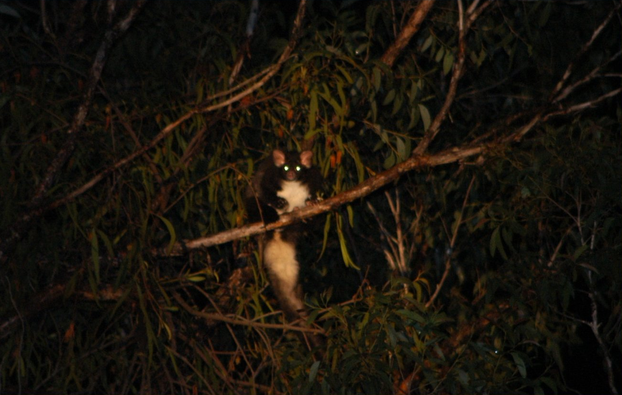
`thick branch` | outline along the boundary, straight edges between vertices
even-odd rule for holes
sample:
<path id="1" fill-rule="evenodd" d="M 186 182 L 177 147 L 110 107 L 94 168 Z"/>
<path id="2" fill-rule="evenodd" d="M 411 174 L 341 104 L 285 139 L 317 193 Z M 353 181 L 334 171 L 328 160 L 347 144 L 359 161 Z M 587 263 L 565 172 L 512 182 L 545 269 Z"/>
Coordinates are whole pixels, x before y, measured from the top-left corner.
<path id="1" fill-rule="evenodd" d="M 287 215 L 282 215 L 279 221 L 265 226 L 261 223 L 256 223 L 237 228 L 200 238 L 176 243 L 168 251 L 154 249 L 153 253 L 157 255 L 179 255 L 188 250 L 204 248 L 229 242 L 241 238 L 263 233 L 267 231 L 283 227 L 320 214 L 333 210 L 342 205 L 366 196 L 378 189 L 398 179 L 400 175 L 412 170 L 452 163 L 480 154 L 486 150 L 486 145 L 474 146 L 476 147 L 454 148 L 436 154 L 432 156 L 414 156 L 391 168 L 368 179 L 352 189 L 320 202 L 316 205 L 303 208 Z"/>

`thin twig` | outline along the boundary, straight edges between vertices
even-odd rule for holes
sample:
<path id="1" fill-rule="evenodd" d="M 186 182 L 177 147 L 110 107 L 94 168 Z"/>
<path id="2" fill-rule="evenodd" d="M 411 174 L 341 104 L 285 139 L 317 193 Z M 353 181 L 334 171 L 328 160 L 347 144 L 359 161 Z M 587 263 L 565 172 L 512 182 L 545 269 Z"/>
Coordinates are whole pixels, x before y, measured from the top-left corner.
<path id="1" fill-rule="evenodd" d="M 572 73 L 576 63 L 588 50 L 592 45 L 596 39 L 604 29 L 605 27 L 611 20 L 621 6 L 618 2 L 615 7 L 611 11 L 609 14 L 603 21 L 594 31 L 590 39 L 583 46 L 576 55 L 574 60 L 569 64 L 565 72 L 560 80 L 549 96 L 549 101 L 552 102 L 557 94 L 563 88 L 565 84 L 568 80 Z"/>
<path id="2" fill-rule="evenodd" d="M 466 207 L 469 195 L 475 179 L 475 176 L 473 176 L 467 190 L 459 216 L 456 222 L 452 237 L 450 244 L 450 250 L 454 251 L 453 250 L 456 242 L 459 229 L 462 223 L 463 214 Z M 448 275 L 451 268 L 451 254 L 447 254 L 445 265 L 445 270 L 440 281 L 438 283 L 434 293 L 426 304 L 426 308 L 432 305 L 435 300 L 438 296 L 441 289 Z"/>
<path id="3" fill-rule="evenodd" d="M 254 321 L 235 315 L 227 315 L 215 313 L 207 313 L 195 310 L 190 306 L 178 295 L 174 295 L 175 300 L 189 313 L 198 317 L 210 320 L 219 321 L 236 325 L 249 326 L 249 327 L 258 328 L 277 329 L 319 334 L 324 332 L 320 329 L 316 329 L 288 324 L 272 324 Z"/>

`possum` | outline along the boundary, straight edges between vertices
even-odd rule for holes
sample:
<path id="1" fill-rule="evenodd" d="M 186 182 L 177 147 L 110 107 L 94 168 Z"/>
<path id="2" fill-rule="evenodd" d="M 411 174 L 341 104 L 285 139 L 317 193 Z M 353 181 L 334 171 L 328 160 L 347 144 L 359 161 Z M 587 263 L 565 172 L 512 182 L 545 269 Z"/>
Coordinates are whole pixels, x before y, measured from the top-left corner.
<path id="1" fill-rule="evenodd" d="M 300 153 L 283 151 L 275 148 L 270 157 L 260 164 L 245 194 L 246 209 L 251 222 L 263 221 L 265 225 L 277 221 L 280 215 L 316 203 L 323 181 L 319 170 L 312 163 L 312 152 L 307 150 Z M 307 316 L 298 279 L 300 268 L 297 245 L 306 224 L 296 224 L 285 228 L 268 232 L 261 242 L 263 249 L 263 262 L 268 271 L 272 288 L 287 319 L 291 321 Z M 317 339 L 310 339 L 317 347 Z"/>

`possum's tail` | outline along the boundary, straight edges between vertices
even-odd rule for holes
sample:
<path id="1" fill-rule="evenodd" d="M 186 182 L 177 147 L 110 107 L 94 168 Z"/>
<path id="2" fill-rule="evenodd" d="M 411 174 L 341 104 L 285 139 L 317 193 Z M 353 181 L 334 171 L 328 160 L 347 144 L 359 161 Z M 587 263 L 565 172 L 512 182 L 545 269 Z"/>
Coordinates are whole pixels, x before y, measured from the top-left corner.
<path id="1" fill-rule="evenodd" d="M 275 231 L 268 239 L 265 244 L 263 253 L 264 261 L 269 273 L 272 286 L 281 307 L 289 321 L 294 321 L 302 318 L 303 320 L 307 317 L 307 313 L 302 298 L 301 288 L 298 283 L 299 269 L 299 263 L 297 258 L 295 241 L 286 240 L 280 231 Z M 313 347 L 323 347 L 323 340 L 317 335 L 300 332 L 305 339 L 305 341 L 309 341 Z"/>

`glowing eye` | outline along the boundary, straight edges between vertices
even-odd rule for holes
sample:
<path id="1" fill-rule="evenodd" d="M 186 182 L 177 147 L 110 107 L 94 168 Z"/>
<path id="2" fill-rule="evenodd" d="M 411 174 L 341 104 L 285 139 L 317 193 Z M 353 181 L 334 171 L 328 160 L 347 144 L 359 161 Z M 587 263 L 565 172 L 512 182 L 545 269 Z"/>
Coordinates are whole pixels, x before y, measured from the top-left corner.
<path id="1" fill-rule="evenodd" d="M 283 168 L 286 172 L 289 171 L 289 167 L 290 166 L 286 165 L 284 166 L 283 167 Z"/>
<path id="2" fill-rule="evenodd" d="M 301 166 L 296 166 L 296 171 L 298 172 L 302 170 Z"/>

